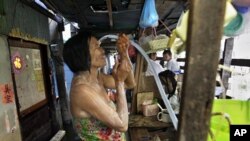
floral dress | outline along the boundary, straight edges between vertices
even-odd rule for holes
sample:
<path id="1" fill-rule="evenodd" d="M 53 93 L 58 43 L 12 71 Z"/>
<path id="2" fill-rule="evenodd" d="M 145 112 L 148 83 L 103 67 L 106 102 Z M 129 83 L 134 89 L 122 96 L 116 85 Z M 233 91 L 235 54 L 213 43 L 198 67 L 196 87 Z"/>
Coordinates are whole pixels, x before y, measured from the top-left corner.
<path id="1" fill-rule="evenodd" d="M 92 117 L 88 118 L 84 118 L 80 119 L 76 118 L 73 119 L 74 126 L 77 133 L 82 140 L 83 141 L 126 141 L 124 133 L 118 132 L 120 131 L 115 131 L 114 129 L 110 128 L 105 125 L 100 121 L 94 118 L 95 117 Z"/>

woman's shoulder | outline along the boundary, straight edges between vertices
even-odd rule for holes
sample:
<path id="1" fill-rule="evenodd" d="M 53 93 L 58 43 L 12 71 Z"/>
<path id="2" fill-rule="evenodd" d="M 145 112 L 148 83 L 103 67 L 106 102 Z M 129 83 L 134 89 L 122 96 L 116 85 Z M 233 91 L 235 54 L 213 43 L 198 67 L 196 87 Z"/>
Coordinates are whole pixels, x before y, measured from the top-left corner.
<path id="1" fill-rule="evenodd" d="M 100 93 L 101 93 L 103 89 L 101 89 L 100 85 L 98 83 L 82 82 L 76 82 L 78 83 L 71 84 L 71 87 L 70 96 L 76 98 L 76 99 L 80 98 L 81 100 L 81 98 L 88 99 L 86 98 L 90 96 L 92 97 L 96 97 L 101 96 Z"/>
<path id="2" fill-rule="evenodd" d="M 77 84 L 79 85 L 72 86 L 70 94 L 70 99 L 71 103 L 75 103 L 72 105 L 75 105 L 77 107 L 83 107 L 84 104 L 84 107 L 94 106 L 92 105 L 96 103 L 91 102 L 93 99 L 98 100 L 98 99 L 100 100 L 101 98 L 97 91 L 88 85 L 86 84 Z M 88 109 L 83 108 L 85 109 L 81 109 L 81 111 L 84 110 L 84 111 Z"/>
<path id="3" fill-rule="evenodd" d="M 74 77 L 72 79 L 72 85 L 75 85 L 84 84 L 88 82 L 87 79 L 87 77 L 83 75 L 74 75 Z"/>
<path id="4" fill-rule="evenodd" d="M 79 83 L 71 84 L 71 89 L 70 93 L 71 95 L 74 94 L 72 95 L 76 94 L 80 96 L 81 95 L 87 94 L 89 93 L 93 93 L 91 94 L 97 93 L 97 88 L 94 86 L 97 84 L 94 84 L 86 82 L 77 82 Z"/>

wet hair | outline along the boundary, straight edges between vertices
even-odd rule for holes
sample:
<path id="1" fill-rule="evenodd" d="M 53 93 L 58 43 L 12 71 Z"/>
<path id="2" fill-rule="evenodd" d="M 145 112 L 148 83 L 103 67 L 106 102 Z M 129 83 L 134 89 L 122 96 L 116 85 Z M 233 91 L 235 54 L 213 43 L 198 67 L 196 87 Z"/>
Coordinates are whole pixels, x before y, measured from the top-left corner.
<path id="1" fill-rule="evenodd" d="M 175 78 L 175 73 L 173 73 L 173 72 L 169 70 L 165 70 L 165 71 L 159 73 L 158 75 L 160 80 L 162 84 L 166 86 L 166 89 L 169 95 L 168 98 L 172 97 L 175 93 L 177 85 L 177 82 Z"/>
<path id="2" fill-rule="evenodd" d="M 64 61 L 68 66 L 70 70 L 74 73 L 76 73 L 80 71 L 89 71 L 90 69 L 91 61 L 89 47 L 89 42 L 92 35 L 90 32 L 81 32 L 76 35 L 72 37 L 64 44 L 63 53 L 63 57 Z"/>
<path id="3" fill-rule="evenodd" d="M 168 49 L 166 50 L 164 50 L 163 55 L 168 54 L 170 56 L 172 56 L 172 52 Z"/>

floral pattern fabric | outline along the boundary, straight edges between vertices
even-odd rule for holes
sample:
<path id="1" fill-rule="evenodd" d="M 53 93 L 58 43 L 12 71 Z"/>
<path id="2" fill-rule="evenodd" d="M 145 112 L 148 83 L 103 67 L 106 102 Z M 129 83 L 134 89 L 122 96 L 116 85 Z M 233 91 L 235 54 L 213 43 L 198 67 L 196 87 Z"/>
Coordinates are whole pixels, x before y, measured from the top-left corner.
<path id="1" fill-rule="evenodd" d="M 124 133 L 119 132 L 112 129 L 106 126 L 98 120 L 92 117 L 91 118 L 79 119 L 74 119 L 74 124 L 76 131 L 81 139 L 84 141 L 125 141 Z"/>

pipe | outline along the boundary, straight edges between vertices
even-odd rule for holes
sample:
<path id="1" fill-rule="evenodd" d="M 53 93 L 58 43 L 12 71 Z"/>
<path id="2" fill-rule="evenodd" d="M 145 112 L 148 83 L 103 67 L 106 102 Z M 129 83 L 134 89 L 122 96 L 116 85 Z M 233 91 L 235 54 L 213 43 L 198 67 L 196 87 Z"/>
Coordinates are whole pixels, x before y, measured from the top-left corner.
<path id="1" fill-rule="evenodd" d="M 168 111 L 173 124 L 175 129 L 177 130 L 178 122 L 178 120 L 172 108 L 165 92 L 158 76 L 156 72 L 155 68 L 153 68 L 149 58 L 145 51 L 140 47 L 140 45 L 135 42 L 131 40 L 130 42 L 141 54 L 146 60 L 149 65 L 149 66 L 153 71 L 153 76 L 156 82 L 158 89 L 163 100 L 165 105 L 166 106 Z M 118 39 L 118 36 L 116 35 L 106 35 L 102 37 L 99 40 L 100 42 L 108 38 L 114 39 Z"/>

